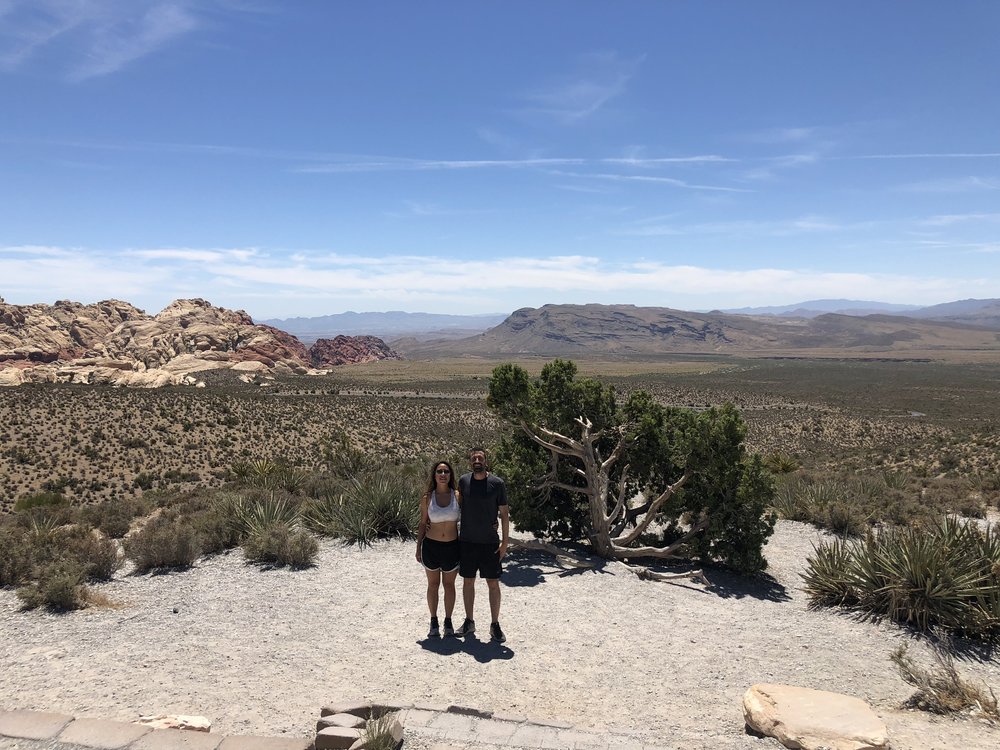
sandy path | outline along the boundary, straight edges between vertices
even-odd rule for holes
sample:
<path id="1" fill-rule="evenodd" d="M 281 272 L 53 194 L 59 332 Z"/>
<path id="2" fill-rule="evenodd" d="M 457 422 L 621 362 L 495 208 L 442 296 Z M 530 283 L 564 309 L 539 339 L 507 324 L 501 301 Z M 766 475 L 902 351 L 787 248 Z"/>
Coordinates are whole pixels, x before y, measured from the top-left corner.
<path id="1" fill-rule="evenodd" d="M 262 571 L 245 565 L 239 552 L 207 560 L 187 572 L 150 576 L 123 576 L 101 589 L 127 605 L 122 610 L 93 609 L 61 616 L 38 612 L 20 613 L 13 591 L 0 591 L 0 708 L 52 709 L 76 715 L 129 720 L 146 713 L 193 713 L 210 717 L 216 732 L 307 735 L 323 703 L 344 697 L 454 703 L 568 721 L 589 727 L 615 726 L 647 729 L 650 742 L 709 748 L 763 748 L 769 744 L 743 734 L 741 695 L 753 682 L 782 682 L 852 694 L 870 701 L 891 727 L 897 748 L 1000 747 L 1000 731 L 972 721 L 932 720 L 892 709 L 910 693 L 888 661 L 888 653 L 908 635 L 896 627 L 861 622 L 830 611 L 809 612 L 797 578 L 817 533 L 808 525 L 781 522 L 767 550 L 776 585 L 752 588 L 737 578 L 714 574 L 722 595 L 696 587 L 643 582 L 628 574 L 592 571 L 565 573 L 540 555 L 513 556 L 506 572 L 502 620 L 509 639 L 505 647 L 451 640 L 425 644 L 424 575 L 413 558 L 413 543 L 388 543 L 367 551 L 322 541 L 318 567 L 304 571 Z M 961 662 L 963 671 L 1000 689 L 1000 660 Z M 483 586 L 477 601 L 479 635 L 484 639 L 489 619 Z M 915 642 L 915 655 L 926 656 L 926 647 Z"/>

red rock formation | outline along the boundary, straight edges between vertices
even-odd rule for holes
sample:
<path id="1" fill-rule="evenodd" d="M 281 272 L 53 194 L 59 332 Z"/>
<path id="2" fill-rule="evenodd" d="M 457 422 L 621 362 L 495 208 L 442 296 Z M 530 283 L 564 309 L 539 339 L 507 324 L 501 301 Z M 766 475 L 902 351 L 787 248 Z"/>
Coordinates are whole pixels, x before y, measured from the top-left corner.
<path id="1" fill-rule="evenodd" d="M 314 367 L 326 367 L 370 362 L 388 359 L 398 360 L 403 358 L 391 349 L 382 339 L 372 336 L 347 336 L 339 335 L 332 339 L 318 339 L 308 351 Z"/>
<path id="2" fill-rule="evenodd" d="M 108 382 L 117 384 L 154 386 L 186 381 L 184 376 L 197 371 L 232 367 L 240 362 L 257 361 L 269 367 L 302 374 L 310 371 L 310 353 L 296 337 L 268 325 L 255 325 L 248 313 L 214 306 L 202 299 L 175 300 L 154 318 L 126 303 L 111 300 L 90 305 L 62 301 L 51 305 L 10 306 L 0 301 L 0 385 L 27 382 Z"/>

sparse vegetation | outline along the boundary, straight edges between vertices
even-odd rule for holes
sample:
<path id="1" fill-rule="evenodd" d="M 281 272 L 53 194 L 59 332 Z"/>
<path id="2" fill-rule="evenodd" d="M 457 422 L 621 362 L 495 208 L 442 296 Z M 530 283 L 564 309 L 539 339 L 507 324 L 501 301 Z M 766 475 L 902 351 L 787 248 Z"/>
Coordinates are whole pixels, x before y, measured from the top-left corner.
<path id="1" fill-rule="evenodd" d="M 347 543 L 366 546 L 379 539 L 409 538 L 414 535 L 419 518 L 419 496 L 421 489 L 416 481 L 408 481 L 402 476 L 384 471 L 375 474 L 353 478 L 347 484 L 342 495 L 328 496 L 312 504 L 306 513 L 306 523 L 319 533 L 340 538 Z"/>
<path id="2" fill-rule="evenodd" d="M 869 533 L 861 540 L 837 539 L 820 545 L 809 559 L 804 577 L 806 590 L 813 606 L 836 606 L 855 610 L 874 616 L 885 617 L 911 626 L 922 632 L 930 632 L 932 628 L 987 641 L 996 640 L 1000 633 L 1000 533 L 991 528 L 981 529 L 971 522 L 945 518 L 936 526 L 929 528 L 886 527 Z"/>
<path id="3" fill-rule="evenodd" d="M 896 665 L 903 680 L 917 689 L 905 706 L 939 714 L 968 713 L 980 716 L 995 723 L 1000 723 L 1000 710 L 995 692 L 987 686 L 975 684 L 963 678 L 956 667 L 949 638 L 942 634 L 933 643 L 934 666 L 927 668 L 918 665 L 908 653 L 908 644 L 902 645 L 891 653 L 890 660 Z"/>

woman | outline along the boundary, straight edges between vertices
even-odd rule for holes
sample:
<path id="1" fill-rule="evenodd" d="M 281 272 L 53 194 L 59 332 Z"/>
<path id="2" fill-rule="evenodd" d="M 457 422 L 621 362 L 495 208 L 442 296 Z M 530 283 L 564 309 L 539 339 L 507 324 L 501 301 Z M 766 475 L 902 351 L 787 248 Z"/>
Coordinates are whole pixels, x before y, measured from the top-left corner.
<path id="1" fill-rule="evenodd" d="M 458 572 L 459 560 L 458 524 L 460 513 L 460 499 L 451 465 L 446 461 L 440 461 L 432 467 L 427 489 L 421 499 L 421 511 L 417 537 L 416 560 L 424 565 L 427 578 L 427 601 L 431 617 L 428 638 L 436 638 L 441 636 L 437 614 L 439 597 L 439 586 L 443 586 L 445 615 L 444 622 L 444 636 L 453 636 L 454 632 L 451 618 L 456 600 L 455 582 Z"/>

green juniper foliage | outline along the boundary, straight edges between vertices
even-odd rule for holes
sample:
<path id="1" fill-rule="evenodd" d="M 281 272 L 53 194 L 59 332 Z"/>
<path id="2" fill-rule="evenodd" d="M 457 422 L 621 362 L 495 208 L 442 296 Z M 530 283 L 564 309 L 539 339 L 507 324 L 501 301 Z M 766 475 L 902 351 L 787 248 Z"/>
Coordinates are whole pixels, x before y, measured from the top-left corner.
<path id="1" fill-rule="evenodd" d="M 638 542 L 666 547 L 696 527 L 702 529 L 685 543 L 686 556 L 724 564 L 743 573 L 757 573 L 767 566 L 761 550 L 773 530 L 774 518 L 768 511 L 774 492 L 774 483 L 759 456 L 748 456 L 745 448 L 746 424 L 731 404 L 699 412 L 662 406 L 647 392 L 635 391 L 621 404 L 613 388 L 593 378 L 578 378 L 575 363 L 557 359 L 547 364 L 534 382 L 519 365 L 505 364 L 493 369 L 487 405 L 509 425 L 500 442 L 493 462 L 507 482 L 511 514 L 519 529 L 561 541 L 595 541 L 595 524 L 589 496 L 571 489 L 605 482 L 616 491 L 607 493 L 605 513 L 611 512 L 619 496 L 633 500 L 633 510 L 688 474 L 686 484 L 657 511 L 657 531 L 642 536 Z M 600 462 L 619 452 L 607 476 L 581 476 L 590 470 L 574 457 L 554 456 L 541 442 L 557 434 L 580 442 L 591 438 Z M 635 527 L 634 512 L 628 525 Z M 589 420 L 588 429 L 578 419 Z"/>

